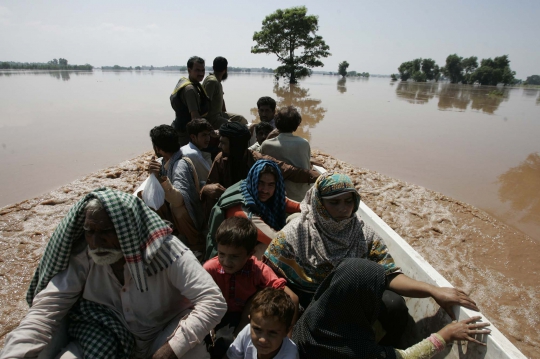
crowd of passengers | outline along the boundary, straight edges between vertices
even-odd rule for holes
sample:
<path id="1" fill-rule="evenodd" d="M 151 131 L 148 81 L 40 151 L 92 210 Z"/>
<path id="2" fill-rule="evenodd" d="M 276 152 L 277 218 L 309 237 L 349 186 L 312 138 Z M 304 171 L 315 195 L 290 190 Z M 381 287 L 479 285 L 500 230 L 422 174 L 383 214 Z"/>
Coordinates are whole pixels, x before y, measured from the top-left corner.
<path id="1" fill-rule="evenodd" d="M 148 164 L 148 172 L 158 180 L 166 197 L 163 206 L 154 211 L 136 196 L 105 187 L 92 191 L 72 207 L 51 236 L 25 296 L 30 308 L 20 325 L 8 334 L 0 358 L 248 358 L 252 359 L 337 358 L 429 358 L 446 349 L 454 339 L 485 345 L 477 336 L 490 333 L 477 317 L 456 322 L 454 311 L 459 305 L 478 311 L 475 302 L 460 289 L 436 287 L 407 277 L 396 264 L 380 236 L 357 215 L 361 198 L 349 176 L 330 170 L 323 174 L 312 170 L 313 161 L 309 142 L 293 134 L 301 123 L 301 114 L 292 106 L 277 109 L 274 99 L 262 96 L 257 102 L 260 123 L 248 128 L 245 117 L 226 111 L 222 84 L 227 77 L 227 59 L 218 56 L 213 63 L 213 72 L 205 78 L 205 62 L 198 56 L 188 60 L 188 78 L 181 78 L 169 99 L 177 117 L 171 125 L 156 126 L 149 132 L 155 155 Z M 410 318 L 403 297 L 432 298 L 454 321 L 415 345 L 404 348 L 404 338 Z"/>

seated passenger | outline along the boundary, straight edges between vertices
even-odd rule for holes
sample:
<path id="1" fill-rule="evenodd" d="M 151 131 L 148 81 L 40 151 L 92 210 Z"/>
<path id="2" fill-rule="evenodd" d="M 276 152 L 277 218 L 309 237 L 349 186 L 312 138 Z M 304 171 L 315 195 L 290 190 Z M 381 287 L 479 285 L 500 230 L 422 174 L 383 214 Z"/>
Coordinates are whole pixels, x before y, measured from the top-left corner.
<path id="1" fill-rule="evenodd" d="M 287 336 L 293 324 L 292 320 L 294 313 L 293 303 L 289 297 L 282 292 L 271 288 L 267 288 L 257 294 L 253 300 L 250 313 L 250 324 L 245 327 L 239 334 L 227 352 L 226 358 L 231 359 L 262 359 L 266 358 L 283 359 L 298 359 L 298 352 L 296 346 Z"/>
<path id="2" fill-rule="evenodd" d="M 280 109 L 276 116 L 276 127 L 279 131 L 279 135 L 274 138 L 266 140 L 261 146 L 260 153 L 271 156 L 278 160 L 283 161 L 298 168 L 311 169 L 311 153 L 310 146 L 308 141 L 298 136 L 291 134 L 296 131 L 302 120 L 300 115 L 296 108 L 289 106 Z M 311 185 L 304 183 L 296 183 L 286 180 L 285 185 L 287 196 L 293 200 L 301 202 Z"/>
<path id="3" fill-rule="evenodd" d="M 220 320 L 226 311 L 226 302 L 218 287 L 187 247 L 171 234 L 172 230 L 159 216 L 135 196 L 111 189 L 101 188 L 90 193 L 73 206 L 57 227 L 48 243 L 28 290 L 26 299 L 31 308 L 18 327 L 6 336 L 5 345 L 0 354 L 0 358 L 191 358 L 196 359 L 209 357 L 203 342 L 205 336 Z"/>
<path id="4" fill-rule="evenodd" d="M 248 219 L 235 217 L 224 220 L 216 232 L 217 250 L 218 255 L 205 263 L 204 267 L 217 283 L 227 301 L 228 310 L 221 322 L 215 329 L 216 333 L 212 357 L 222 358 L 225 352 L 234 339 L 230 334 L 232 329 L 235 337 L 248 323 L 252 297 L 259 291 L 268 287 L 283 290 L 292 297 L 297 306 L 298 298 L 291 290 L 286 287 L 286 280 L 279 278 L 270 268 L 253 256 L 255 246 L 257 242 L 257 231 L 255 227 Z"/>
<path id="5" fill-rule="evenodd" d="M 258 160 L 249 171 L 247 178 L 229 187 L 220 198 L 212 210 L 209 223 L 209 232 L 207 237 L 206 258 L 216 256 L 216 242 L 215 233 L 225 218 L 229 218 L 234 216 L 248 218 L 255 224 L 258 234 L 257 239 L 259 243 L 256 247 L 255 256 L 260 259 L 268 246 L 279 230 L 285 226 L 287 214 L 300 212 L 300 204 L 285 197 L 284 182 L 278 167 L 273 161 L 265 160 Z"/>
<path id="6" fill-rule="evenodd" d="M 199 181 L 196 170 L 191 160 L 187 157 L 183 157 L 176 132 L 172 126 L 161 125 L 155 127 L 150 131 L 150 135 L 156 156 L 163 158 L 161 163 L 152 158 L 148 167 L 148 172 L 153 173 L 160 182 L 164 190 L 166 204 L 170 210 L 171 215 L 167 215 L 167 211 L 159 211 L 161 216 L 173 223 L 180 239 L 198 256 L 205 251 L 205 232 L 206 224 L 204 220 L 202 207 L 199 197 Z"/>
<path id="7" fill-rule="evenodd" d="M 195 167 L 201 188 L 206 182 L 212 163 L 211 157 L 210 153 L 204 151 L 208 146 L 213 129 L 211 125 L 204 119 L 196 119 L 191 121 L 185 126 L 191 142 L 181 148 L 182 155 L 189 158 Z"/>
<path id="8" fill-rule="evenodd" d="M 288 179 L 295 182 L 306 183 L 313 183 L 319 175 L 316 171 L 300 169 L 248 149 L 249 133 L 247 127 L 236 122 L 229 122 L 220 127 L 220 145 L 222 152 L 218 154 L 214 161 L 205 185 L 201 191 L 201 199 L 203 203 L 206 218 L 209 219 L 210 212 L 219 198 L 227 188 L 243 179 L 245 179 L 250 169 L 257 160 L 262 159 L 272 160 L 277 163 L 282 173 L 284 179 Z"/>
<path id="9" fill-rule="evenodd" d="M 484 329 L 489 323 L 472 323 L 482 318 L 478 316 L 449 324 L 435 334 L 406 350 L 399 350 L 376 342 L 373 326 L 377 318 L 377 313 L 384 308 L 383 296 L 386 291 L 387 274 L 384 267 L 365 259 L 349 258 L 340 262 L 332 273 L 325 278 L 317 289 L 312 302 L 296 324 L 293 331 L 293 339 L 297 346 L 301 359 L 346 359 L 369 358 L 427 359 L 444 350 L 447 344 L 454 340 L 465 340 L 482 345 L 484 344 L 473 338 L 476 334 L 489 334 L 490 330 Z M 467 346 L 467 352 L 471 349 Z"/>
<path id="10" fill-rule="evenodd" d="M 247 121 L 243 116 L 233 113 L 227 112 L 223 95 L 224 94 L 223 89 L 222 82 L 226 80 L 228 76 L 227 70 L 228 62 L 226 58 L 219 56 L 214 59 L 213 64 L 214 73 L 210 73 L 203 81 L 203 85 L 210 100 L 210 107 L 208 113 L 205 117 L 212 126 L 217 130 L 224 123 L 228 121 L 239 122 L 247 126 Z"/>
<path id="11" fill-rule="evenodd" d="M 254 126 L 257 142 L 253 145 L 248 148 L 253 151 L 260 152 L 260 149 L 263 142 L 267 139 L 269 135 L 274 129 L 269 123 L 265 122 L 260 122 Z"/>
<path id="12" fill-rule="evenodd" d="M 382 239 L 371 227 L 367 226 L 357 214 L 361 198 L 349 177 L 343 174 L 328 172 L 320 176 L 314 186 L 308 191 L 304 200 L 301 204 L 301 215 L 289 222 L 271 243 L 264 254 L 272 268 L 287 279 L 290 287 L 298 296 L 303 307 L 307 307 L 318 287 L 344 258 L 364 258 L 383 265 L 387 278 L 387 288 L 383 295 L 383 303 L 378 320 L 387 333 L 382 342 L 397 346 L 407 323 L 408 312 L 403 299 L 400 295 L 418 298 L 431 297 L 454 319 L 452 306 L 461 305 L 470 309 L 478 310 L 475 303 L 463 291 L 452 288 L 441 288 L 411 279 L 402 273 L 395 263 Z"/>
<path id="13" fill-rule="evenodd" d="M 276 107 L 277 105 L 275 100 L 270 97 L 267 96 L 259 98 L 257 102 L 257 107 L 260 121 L 269 123 L 274 128 L 276 127 L 275 122 Z"/>
<path id="14" fill-rule="evenodd" d="M 257 102 L 257 107 L 258 111 L 259 119 L 261 123 L 265 122 L 271 125 L 274 130 L 275 128 L 275 121 L 276 101 L 270 97 L 266 96 L 260 98 Z M 250 129 L 251 138 L 249 144 L 253 145 L 257 143 L 256 135 L 254 126 L 251 126 Z"/>

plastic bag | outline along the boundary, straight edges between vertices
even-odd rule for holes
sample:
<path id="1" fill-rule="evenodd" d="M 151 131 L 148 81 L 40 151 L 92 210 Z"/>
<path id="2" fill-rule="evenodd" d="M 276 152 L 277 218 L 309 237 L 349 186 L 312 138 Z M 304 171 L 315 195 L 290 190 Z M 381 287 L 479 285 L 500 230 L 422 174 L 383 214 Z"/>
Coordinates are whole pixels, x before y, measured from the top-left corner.
<path id="1" fill-rule="evenodd" d="M 164 204 L 165 200 L 165 193 L 163 188 L 158 180 L 152 172 L 149 177 L 142 194 L 142 198 L 146 205 L 155 210 L 157 210 Z"/>

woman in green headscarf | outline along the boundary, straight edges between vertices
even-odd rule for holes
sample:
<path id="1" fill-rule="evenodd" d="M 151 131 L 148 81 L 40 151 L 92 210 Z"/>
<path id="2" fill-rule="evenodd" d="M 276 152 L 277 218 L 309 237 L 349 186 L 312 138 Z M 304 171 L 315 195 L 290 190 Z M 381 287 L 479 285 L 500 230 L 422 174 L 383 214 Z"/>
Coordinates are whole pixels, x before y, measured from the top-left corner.
<path id="1" fill-rule="evenodd" d="M 387 289 L 383 296 L 383 306 L 379 320 L 388 334 L 385 338 L 391 346 L 399 340 L 407 322 L 407 309 L 401 295 L 422 298 L 431 296 L 453 318 L 452 305 L 461 305 L 474 310 L 478 310 L 474 302 L 462 291 L 452 288 L 440 288 L 414 280 L 404 275 L 396 265 L 383 240 L 373 229 L 364 223 L 357 213 L 360 203 L 360 197 L 348 175 L 332 172 L 327 172 L 319 177 L 316 183 L 307 193 L 301 205 L 301 216 L 293 220 L 280 231 L 270 244 L 265 253 L 266 261 L 277 273 L 288 280 L 288 285 L 298 296 L 303 307 L 307 307 L 318 287 L 344 258 L 364 258 L 382 265 L 386 274 Z"/>

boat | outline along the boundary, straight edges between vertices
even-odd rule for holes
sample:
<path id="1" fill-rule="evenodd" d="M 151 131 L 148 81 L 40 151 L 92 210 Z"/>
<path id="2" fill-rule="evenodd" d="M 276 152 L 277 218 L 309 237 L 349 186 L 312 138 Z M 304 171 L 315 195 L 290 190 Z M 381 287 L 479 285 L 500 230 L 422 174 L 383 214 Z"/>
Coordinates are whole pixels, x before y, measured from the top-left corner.
<path id="1" fill-rule="evenodd" d="M 396 263 L 406 275 L 416 280 L 428 283 L 438 287 L 454 287 L 439 273 L 414 249 L 373 211 L 361 200 L 358 212 L 365 223 L 372 228 L 384 241 Z M 454 306 L 453 310 L 457 320 L 461 320 L 477 316 L 481 316 L 481 321 L 490 323 L 491 334 L 487 335 L 477 335 L 476 339 L 488 345 L 482 346 L 468 342 L 457 343 L 447 346 L 446 350 L 433 357 L 439 359 L 443 358 L 454 359 L 527 359 L 483 314 L 460 306 Z M 431 298 L 405 298 L 411 319 L 404 336 L 404 341 L 407 346 L 417 343 L 431 334 L 438 331 L 450 322 L 449 315 Z M 314 164 L 313 168 L 321 174 L 327 171 L 323 168 Z M 145 188 L 146 179 L 133 194 L 135 195 Z"/>

